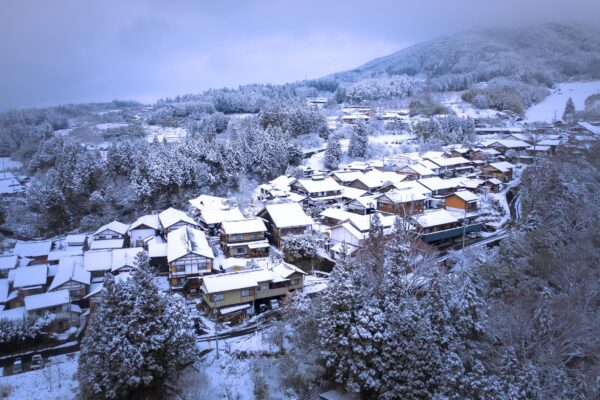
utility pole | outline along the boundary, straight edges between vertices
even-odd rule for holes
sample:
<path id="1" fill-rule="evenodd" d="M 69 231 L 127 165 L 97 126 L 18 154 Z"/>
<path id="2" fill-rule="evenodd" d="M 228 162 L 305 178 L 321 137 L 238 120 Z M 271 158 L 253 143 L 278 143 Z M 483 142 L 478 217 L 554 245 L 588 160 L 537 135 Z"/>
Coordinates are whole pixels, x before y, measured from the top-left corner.
<path id="1" fill-rule="evenodd" d="M 216 349 L 216 358 L 219 359 L 219 332 L 218 334 L 219 327 L 218 316 L 219 308 L 219 304 L 217 300 L 216 310 L 215 308 L 216 313 L 215 320 L 215 329 Z"/>
<path id="2" fill-rule="evenodd" d="M 465 244 L 466 229 L 467 219 L 467 206 L 465 202 L 465 209 L 463 222 L 463 226 L 462 245 L 462 251 L 464 254 Z"/>

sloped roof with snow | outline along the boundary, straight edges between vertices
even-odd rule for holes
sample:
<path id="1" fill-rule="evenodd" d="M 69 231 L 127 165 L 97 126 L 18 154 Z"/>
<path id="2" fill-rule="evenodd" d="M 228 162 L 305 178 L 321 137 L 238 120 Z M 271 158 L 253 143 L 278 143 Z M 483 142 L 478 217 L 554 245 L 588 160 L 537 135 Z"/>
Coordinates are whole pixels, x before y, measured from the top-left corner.
<path id="1" fill-rule="evenodd" d="M 453 157 L 449 158 L 443 157 L 439 157 L 441 158 L 430 158 L 429 160 L 433 162 L 435 164 L 441 167 L 447 167 L 464 164 L 468 164 L 471 162 L 463 157 Z"/>
<path id="2" fill-rule="evenodd" d="M 26 311 L 25 307 L 17 307 L 19 308 L 15 308 L 8 310 L 0 311 L 0 319 L 18 320 L 22 320 L 25 317 Z"/>
<path id="3" fill-rule="evenodd" d="M 442 190 L 455 188 L 460 186 L 462 180 L 459 178 L 442 179 L 438 177 L 419 179 L 417 182 L 432 191 Z"/>
<path id="4" fill-rule="evenodd" d="M 286 280 L 294 273 L 299 273 L 304 274 L 303 271 L 287 263 L 282 262 L 272 266 L 267 266 L 260 268 L 242 271 L 219 274 L 203 277 L 203 286 L 204 290 L 207 294 L 218 293 L 247 288 L 257 287 L 259 282 L 281 282 Z"/>
<path id="5" fill-rule="evenodd" d="M 8 279 L 0 279 L 0 303 L 5 303 L 7 300 L 9 292 L 9 284 Z"/>
<path id="6" fill-rule="evenodd" d="M 195 198 L 187 201 L 198 210 L 202 210 L 207 208 L 214 209 L 228 209 L 227 203 L 227 199 L 225 198 L 203 194 Z"/>
<path id="7" fill-rule="evenodd" d="M 259 232 L 266 232 L 267 229 L 262 219 L 257 217 L 255 218 L 249 218 L 232 221 L 223 221 L 222 226 L 224 233 L 228 235 L 235 234 L 239 234 Z"/>
<path id="8" fill-rule="evenodd" d="M 404 203 L 422 200 L 424 200 L 427 198 L 420 191 L 413 189 L 408 188 L 404 189 L 393 189 L 377 197 L 381 197 L 385 196 L 389 198 L 392 202 L 397 203 Z"/>
<path id="9" fill-rule="evenodd" d="M 342 197 L 348 199 L 355 199 L 360 197 L 367 193 L 367 191 L 360 189 L 347 186 L 343 186 L 342 189 Z"/>
<path id="10" fill-rule="evenodd" d="M 99 228 L 93 235 L 97 235 L 101 233 L 106 230 L 110 230 L 118 233 L 124 235 L 127 231 L 129 227 L 129 225 L 122 223 L 118 221 L 113 221 Z"/>
<path id="11" fill-rule="evenodd" d="M 413 220 L 420 226 L 424 228 L 453 223 L 455 223 L 459 221 L 447 211 L 443 209 L 437 209 L 424 212 L 424 213 L 413 216 Z"/>
<path id="12" fill-rule="evenodd" d="M 500 162 L 490 163 L 489 165 L 501 172 L 508 172 L 514 168 L 515 167 L 513 164 L 503 161 L 505 162 Z"/>
<path id="13" fill-rule="evenodd" d="M 529 144 L 521 140 L 513 139 L 500 139 L 496 140 L 490 140 L 482 141 L 482 144 L 487 147 L 493 147 L 499 145 L 508 149 L 515 148 L 525 148 L 529 147 Z"/>
<path id="14" fill-rule="evenodd" d="M 149 215 L 145 215 L 138 218 L 129 228 L 130 231 L 136 229 L 144 228 L 145 227 L 150 228 L 156 230 L 160 230 L 161 226 L 159 216 L 156 214 L 151 214 Z"/>
<path id="15" fill-rule="evenodd" d="M 91 244 L 90 245 L 90 250 L 112 249 L 116 249 L 123 248 L 124 243 L 124 239 L 122 238 L 120 239 L 105 239 L 93 240 Z"/>
<path id="16" fill-rule="evenodd" d="M 327 218 L 334 219 L 340 221 L 344 221 L 348 220 L 353 216 L 358 215 L 338 208 L 327 208 L 320 213 L 319 216 Z"/>
<path id="17" fill-rule="evenodd" d="M 94 250 L 90 251 L 86 251 L 84 254 L 84 269 L 91 272 L 98 271 L 106 271 L 111 269 L 112 263 L 112 250 Z"/>
<path id="18" fill-rule="evenodd" d="M 83 245 L 86 239 L 87 234 L 70 234 L 66 236 L 65 241 L 67 244 L 82 245 Z"/>
<path id="19" fill-rule="evenodd" d="M 309 193 L 313 193 L 335 191 L 339 191 L 343 188 L 334 180 L 330 177 L 320 180 L 304 179 L 300 179 L 296 182 L 300 185 Z"/>
<path id="20" fill-rule="evenodd" d="M 363 175 L 363 173 L 359 171 L 336 171 L 331 175 L 337 177 L 340 181 L 345 183 L 349 183 L 357 179 Z"/>
<path id="21" fill-rule="evenodd" d="M 428 169 L 429 170 L 434 171 L 440 169 L 440 166 L 434 163 L 429 160 L 421 160 L 418 165 L 420 165 Z"/>
<path id="22" fill-rule="evenodd" d="M 164 229 L 166 229 L 175 224 L 181 221 L 185 222 L 192 225 L 197 225 L 196 221 L 195 221 L 189 216 L 184 212 L 171 207 L 163 211 L 159 214 L 159 218 L 162 225 Z"/>
<path id="23" fill-rule="evenodd" d="M 357 202 L 362 206 L 366 208 L 374 207 L 376 203 L 376 199 L 379 195 L 370 195 L 368 196 L 362 196 L 355 199 L 351 202 Z"/>
<path id="24" fill-rule="evenodd" d="M 17 241 L 13 253 L 18 255 L 22 257 L 38 257 L 47 256 L 50 252 L 52 245 L 52 240 L 44 240 L 42 241 Z"/>
<path id="25" fill-rule="evenodd" d="M 278 204 L 270 204 L 265 207 L 267 212 L 270 216 L 274 224 L 278 228 L 284 228 L 306 226 L 311 225 L 314 223 L 312 218 L 305 214 L 305 213 L 299 204 L 295 203 L 282 203 Z"/>
<path id="26" fill-rule="evenodd" d="M 148 248 L 148 254 L 150 258 L 167 257 L 167 251 L 168 245 L 161 237 L 157 236 L 147 242 Z"/>
<path id="27" fill-rule="evenodd" d="M 235 207 L 235 208 L 225 210 L 217 209 L 205 209 L 201 210 L 201 219 L 208 225 L 219 224 L 225 221 L 239 220 L 244 219 L 244 217 L 239 208 Z"/>
<path id="28" fill-rule="evenodd" d="M 64 284 L 70 281 L 73 281 L 87 285 L 90 285 L 91 276 L 90 272 L 85 270 L 83 267 L 83 254 L 82 256 L 68 257 L 64 257 L 60 259 L 57 272 L 48 290 L 51 291 Z"/>
<path id="29" fill-rule="evenodd" d="M 208 243 L 204 232 L 185 226 L 177 229 L 169 234 L 167 250 L 167 256 L 168 262 L 174 261 L 188 254 L 194 254 L 213 259 L 214 255 L 213 251 Z"/>
<path id="30" fill-rule="evenodd" d="M 418 174 L 418 175 L 423 176 L 430 176 L 435 175 L 435 172 L 421 164 L 411 164 L 402 169 L 410 169 Z"/>
<path id="31" fill-rule="evenodd" d="M 111 266 L 111 271 L 114 272 L 126 266 L 133 267 L 136 256 L 141 252 L 145 252 L 144 248 L 138 247 L 134 248 L 130 248 L 116 249 L 112 251 Z"/>
<path id="32" fill-rule="evenodd" d="M 60 291 L 49 292 L 41 294 L 32 295 L 24 297 L 25 306 L 26 311 L 33 311 L 41 309 L 48 308 L 70 303 L 70 296 L 68 290 L 58 290 Z"/>
<path id="33" fill-rule="evenodd" d="M 600 126 L 595 126 L 588 122 L 579 122 L 578 125 L 579 125 L 594 135 L 600 135 Z"/>
<path id="34" fill-rule="evenodd" d="M 46 284 L 47 277 L 48 273 L 48 267 L 45 265 L 36 265 L 34 266 L 22 267 L 15 269 L 15 273 L 13 285 L 13 288 L 20 288 L 32 286 L 42 286 Z"/>
<path id="35" fill-rule="evenodd" d="M 9 269 L 16 268 L 18 261 L 18 256 L 16 255 L 8 255 L 6 256 L 0 256 L 0 270 L 4 270 Z"/>
<path id="36" fill-rule="evenodd" d="M 455 192 L 450 196 L 454 195 L 466 202 L 475 201 L 476 201 L 480 198 L 477 195 L 467 190 L 462 190 Z"/>

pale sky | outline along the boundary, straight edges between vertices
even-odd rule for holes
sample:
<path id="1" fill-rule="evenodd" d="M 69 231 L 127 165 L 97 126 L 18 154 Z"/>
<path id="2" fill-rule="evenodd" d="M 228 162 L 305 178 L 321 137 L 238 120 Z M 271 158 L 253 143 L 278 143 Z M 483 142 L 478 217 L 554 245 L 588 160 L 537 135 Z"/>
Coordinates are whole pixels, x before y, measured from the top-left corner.
<path id="1" fill-rule="evenodd" d="M 0 5 L 0 109 L 52 105 L 70 102 L 107 101 L 118 98 L 150 102 L 162 97 L 199 92 L 212 87 L 235 86 L 250 83 L 281 83 L 322 76 L 356 67 L 377 57 L 386 55 L 415 43 L 445 34 L 472 28 L 512 23 L 556 21 L 590 21 L 600 15 L 600 0 L 431 0 L 427 2 L 381 1 L 272 0 L 216 1 L 103 0 L 99 1 L 67 0 L 1 0 Z"/>

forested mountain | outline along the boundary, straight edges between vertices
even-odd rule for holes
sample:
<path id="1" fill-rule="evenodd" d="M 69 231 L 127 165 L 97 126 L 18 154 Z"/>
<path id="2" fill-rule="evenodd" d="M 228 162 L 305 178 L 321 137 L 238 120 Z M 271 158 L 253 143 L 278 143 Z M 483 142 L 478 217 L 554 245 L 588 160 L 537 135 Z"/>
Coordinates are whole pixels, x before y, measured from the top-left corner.
<path id="1" fill-rule="evenodd" d="M 480 30 L 464 32 L 418 44 L 384 57 L 378 58 L 353 70 L 332 75 L 339 80 L 350 80 L 375 74 L 422 76 L 431 79 L 432 83 L 440 85 L 446 80 L 448 85 L 454 80 L 458 85 L 461 81 L 466 84 L 485 81 L 498 77 L 506 77 L 532 84 L 550 85 L 555 82 L 573 79 L 593 79 L 600 78 L 600 30 L 596 27 L 581 25 L 545 24 L 528 27 Z"/>

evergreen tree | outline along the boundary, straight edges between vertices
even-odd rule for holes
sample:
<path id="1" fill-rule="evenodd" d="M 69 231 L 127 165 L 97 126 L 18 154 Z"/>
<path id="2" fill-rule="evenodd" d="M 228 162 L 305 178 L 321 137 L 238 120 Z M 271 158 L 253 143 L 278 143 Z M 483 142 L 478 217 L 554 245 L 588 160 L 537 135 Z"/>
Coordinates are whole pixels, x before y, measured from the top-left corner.
<path id="1" fill-rule="evenodd" d="M 518 359 L 515 350 L 511 346 L 505 353 L 501 362 L 500 375 L 502 391 L 504 398 L 512 400 L 538 399 L 540 390 L 539 387 L 539 380 L 536 372 L 531 364 L 522 365 Z"/>
<path id="2" fill-rule="evenodd" d="M 568 123 L 570 123 L 574 121 L 576 111 L 574 103 L 571 97 L 570 96 L 566 103 L 564 111 L 562 117 L 563 122 Z"/>
<path id="3" fill-rule="evenodd" d="M 363 158 L 366 156 L 369 142 L 368 137 L 369 134 L 367 128 L 366 124 L 362 121 L 357 121 L 353 128 L 352 134 L 350 140 L 348 151 L 349 156 L 354 157 L 358 157 Z"/>
<path id="4" fill-rule="evenodd" d="M 135 260 L 136 267 L 129 280 L 117 283 L 112 276 L 108 275 L 104 282 L 104 299 L 90 321 L 87 333 L 82 343 L 78 372 L 82 398 L 121 399 L 136 397 L 161 390 L 162 384 L 166 379 L 174 378 L 182 367 L 193 361 L 195 357 L 195 338 L 192 324 L 183 300 L 180 296 L 165 295 L 160 292 L 149 269 L 147 255 L 140 253 Z"/>
<path id="5" fill-rule="evenodd" d="M 340 141 L 338 136 L 333 133 L 328 136 L 327 145 L 324 156 L 324 164 L 326 168 L 333 170 L 337 168 L 340 162 L 342 155 L 342 151 Z"/>

